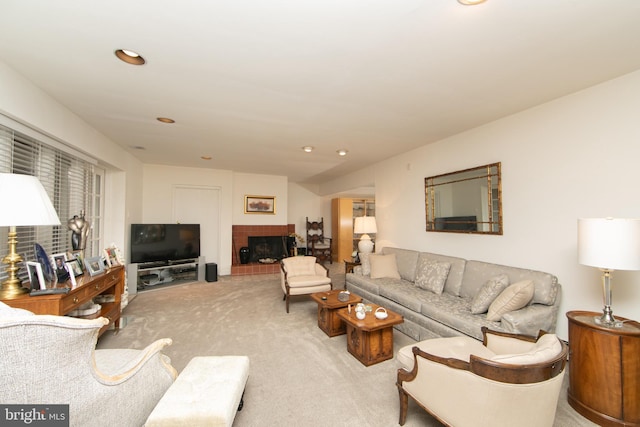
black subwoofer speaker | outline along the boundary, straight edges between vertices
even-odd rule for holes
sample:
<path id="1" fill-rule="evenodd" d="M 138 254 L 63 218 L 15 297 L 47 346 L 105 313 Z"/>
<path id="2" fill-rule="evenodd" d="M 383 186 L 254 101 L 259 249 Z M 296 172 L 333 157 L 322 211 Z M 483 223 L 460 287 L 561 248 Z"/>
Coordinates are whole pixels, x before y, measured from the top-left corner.
<path id="1" fill-rule="evenodd" d="M 217 280 L 217 264 L 215 263 L 206 263 L 205 268 L 205 278 L 207 282 L 216 282 Z"/>

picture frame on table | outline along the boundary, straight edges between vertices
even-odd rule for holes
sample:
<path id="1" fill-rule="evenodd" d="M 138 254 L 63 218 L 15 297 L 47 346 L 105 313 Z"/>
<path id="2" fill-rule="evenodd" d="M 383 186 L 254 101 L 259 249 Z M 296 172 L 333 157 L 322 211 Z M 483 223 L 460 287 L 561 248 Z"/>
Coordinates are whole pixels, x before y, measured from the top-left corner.
<path id="1" fill-rule="evenodd" d="M 75 278 L 84 274 L 83 268 L 80 260 L 76 258 L 77 259 L 68 259 L 66 263 L 69 268 L 69 271 Z"/>
<path id="2" fill-rule="evenodd" d="M 52 267 L 56 277 L 58 283 L 63 283 L 69 280 L 71 275 L 66 264 L 67 260 L 67 256 L 66 253 L 59 253 L 51 256 Z"/>
<path id="3" fill-rule="evenodd" d="M 275 196 L 265 196 L 245 195 L 244 208 L 244 213 L 247 214 L 272 214 L 272 215 L 276 213 L 275 206 Z"/>
<path id="4" fill-rule="evenodd" d="M 117 249 L 114 245 L 110 247 L 104 249 L 104 253 L 105 259 L 109 268 L 112 267 L 116 266 L 121 265 L 121 264 L 118 258 Z"/>
<path id="5" fill-rule="evenodd" d="M 66 262 L 65 265 L 69 273 L 69 281 L 71 282 L 72 288 L 74 290 L 77 286 L 76 275 L 74 271 L 74 265 L 72 264 L 77 264 L 77 263 L 77 259 L 72 261 L 76 261 L 76 262 Z"/>
<path id="6" fill-rule="evenodd" d="M 84 261 L 87 272 L 89 272 L 90 276 L 95 276 L 104 272 L 104 262 L 102 257 L 87 257 Z"/>
<path id="7" fill-rule="evenodd" d="M 39 262 L 35 262 L 28 261 L 26 264 L 29 279 L 31 286 L 31 290 L 46 289 L 46 282 L 43 273 L 41 264 Z"/>
<path id="8" fill-rule="evenodd" d="M 84 263 L 84 259 L 83 252 L 81 251 L 76 251 L 74 252 L 68 252 L 67 255 L 67 260 L 71 260 L 76 259 L 78 260 L 78 264 L 83 274 L 85 269 Z"/>

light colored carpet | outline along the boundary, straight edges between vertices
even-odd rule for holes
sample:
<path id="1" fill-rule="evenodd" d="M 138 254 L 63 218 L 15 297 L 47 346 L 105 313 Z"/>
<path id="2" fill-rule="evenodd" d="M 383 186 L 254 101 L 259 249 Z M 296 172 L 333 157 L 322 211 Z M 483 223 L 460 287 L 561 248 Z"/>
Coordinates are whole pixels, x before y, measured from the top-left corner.
<path id="1" fill-rule="evenodd" d="M 285 311 L 278 274 L 246 277 L 220 277 L 218 282 L 198 282 L 145 291 L 134 298 L 124 312 L 127 324 L 117 335 L 108 330 L 100 340 L 97 348 L 142 348 L 159 338 L 171 337 L 174 343 L 165 351 L 178 371 L 182 370 L 192 357 L 212 355 L 248 355 L 251 361 L 250 374 L 245 393 L 243 410 L 237 413 L 234 427 L 255 426 L 393 426 L 398 425 L 398 394 L 395 384 L 397 364 L 394 359 L 368 367 L 364 366 L 347 352 L 345 336 L 329 338 L 317 326 L 317 305 L 307 297 L 297 297 L 292 300 L 289 315 Z M 595 426 L 575 412 L 566 402 L 566 382 L 559 401 L 555 427 Z M 406 427 L 441 425 L 410 400 Z M 336 288 L 344 285 L 344 264 L 333 264 L 330 272 Z M 401 333 L 394 331 L 394 351 L 415 341 Z"/>

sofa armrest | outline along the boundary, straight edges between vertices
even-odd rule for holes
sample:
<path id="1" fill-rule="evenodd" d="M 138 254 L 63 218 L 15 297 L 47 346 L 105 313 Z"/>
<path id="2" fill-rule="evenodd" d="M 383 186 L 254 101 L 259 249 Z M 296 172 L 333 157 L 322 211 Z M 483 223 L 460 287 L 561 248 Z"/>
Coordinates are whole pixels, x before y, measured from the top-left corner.
<path id="1" fill-rule="evenodd" d="M 540 330 L 551 333 L 555 331 L 556 320 L 557 316 L 557 306 L 548 306 L 540 304 L 533 304 L 522 309 L 506 313 L 502 316 L 501 323 L 504 330 L 511 333 L 522 334 L 537 337 Z"/>
<path id="2" fill-rule="evenodd" d="M 107 385 L 116 385 L 125 382 L 137 373 L 155 357 L 159 358 L 161 364 L 174 380 L 177 376 L 177 372 L 173 366 L 169 363 L 161 352 L 163 348 L 172 344 L 172 340 L 168 338 L 163 338 L 152 343 L 142 350 L 115 349 L 95 350 L 93 360 L 95 377 L 101 383 Z M 128 358 L 131 355 L 135 356 Z"/>

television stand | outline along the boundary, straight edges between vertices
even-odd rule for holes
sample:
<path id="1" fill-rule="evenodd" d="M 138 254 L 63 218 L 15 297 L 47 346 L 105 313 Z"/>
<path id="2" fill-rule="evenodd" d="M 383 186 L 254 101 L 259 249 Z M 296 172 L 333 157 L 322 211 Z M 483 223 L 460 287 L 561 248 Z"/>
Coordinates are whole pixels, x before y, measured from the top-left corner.
<path id="1" fill-rule="evenodd" d="M 171 285 L 204 280 L 205 262 L 203 256 L 195 259 L 173 260 L 136 264 L 130 264 L 128 267 L 128 274 L 129 278 L 134 279 L 136 284 L 135 293 L 167 286 Z M 130 286 L 130 294 L 131 290 L 134 286 Z"/>

